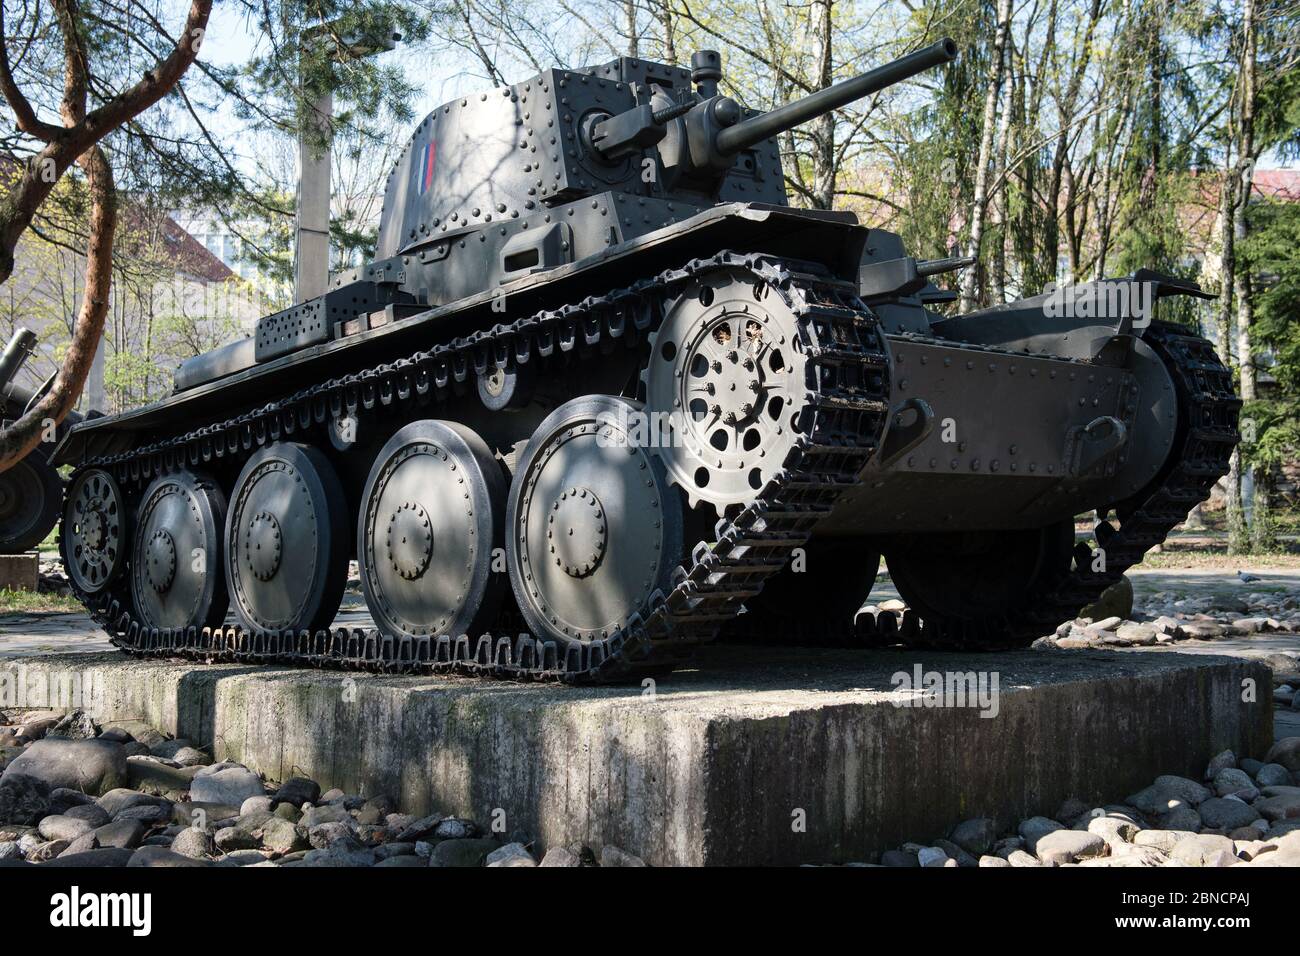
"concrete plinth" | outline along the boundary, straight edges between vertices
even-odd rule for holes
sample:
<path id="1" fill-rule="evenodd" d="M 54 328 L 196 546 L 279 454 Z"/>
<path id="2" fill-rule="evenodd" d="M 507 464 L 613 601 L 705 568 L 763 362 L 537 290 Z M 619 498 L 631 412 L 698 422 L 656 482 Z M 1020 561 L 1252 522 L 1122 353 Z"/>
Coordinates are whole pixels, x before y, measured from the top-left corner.
<path id="1" fill-rule="evenodd" d="M 21 554 L 0 554 L 0 589 L 22 590 L 35 592 L 38 588 L 39 574 L 39 554 L 35 551 Z"/>
<path id="2" fill-rule="evenodd" d="M 871 851 L 943 835 L 957 821 L 982 814 L 1006 822 L 1036 813 L 1051 814 L 1068 795 L 1093 803 L 1134 793 L 1161 772 L 1199 777 L 1209 757 L 1222 749 L 1262 756 L 1272 741 L 1269 670 L 1262 664 L 1226 657 L 1065 651 L 982 655 L 783 650 L 709 648 L 697 669 L 660 680 L 652 695 L 641 687 L 584 689 L 442 678 L 405 678 L 282 669 L 148 662 L 101 654 L 0 660 L 0 678 L 31 692 L 56 683 L 78 686 L 101 721 L 139 717 L 279 779 L 301 774 L 357 794 L 389 793 L 407 813 L 450 812 L 531 834 L 541 847 L 574 842 L 622 847 L 655 864 L 769 864 L 863 860 Z M 899 672 L 913 679 L 917 664 L 925 672 L 975 672 L 988 696 L 967 706 L 896 706 L 918 698 L 899 687 Z"/>

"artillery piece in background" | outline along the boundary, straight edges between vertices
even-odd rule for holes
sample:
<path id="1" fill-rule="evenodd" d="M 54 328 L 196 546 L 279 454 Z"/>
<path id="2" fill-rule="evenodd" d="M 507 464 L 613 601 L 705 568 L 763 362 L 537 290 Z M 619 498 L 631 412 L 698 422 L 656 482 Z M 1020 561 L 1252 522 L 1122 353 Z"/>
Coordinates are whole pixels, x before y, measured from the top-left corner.
<path id="1" fill-rule="evenodd" d="M 1178 523 L 1228 467 L 1239 404 L 1210 344 L 1130 303 L 1106 318 L 1041 297 L 948 318 L 934 310 L 951 297 L 929 281 L 963 260 L 916 261 L 893 233 L 861 224 L 853 214 L 788 208 L 775 135 L 956 56 L 948 40 L 764 114 L 719 94 L 719 54 L 695 53 L 690 70 L 628 57 L 586 70 L 556 70 L 441 106 L 421 122 L 388 180 L 375 261 L 335 277 L 328 293 L 259 320 L 254 336 L 183 363 L 167 400 L 74 428 L 55 458 L 74 466 L 61 543 L 75 590 L 122 649 L 136 653 L 606 681 L 669 669 L 722 630 L 753 620 L 776 642 L 810 630 L 878 641 L 973 647 L 1024 645 L 1075 614 Z M 882 551 L 912 613 L 899 630 L 856 614 L 870 590 Z M 1082 287 L 1086 296 L 1199 294 L 1195 286 L 1146 273 Z M 374 626 L 331 628 L 354 554 Z M 1096 508 L 1102 558 L 1074 544 L 1073 515 Z"/>
<path id="2" fill-rule="evenodd" d="M 0 474 L 0 554 L 18 554 L 36 548 L 54 528 L 60 517 L 63 494 L 62 480 L 50 458 L 55 446 L 53 442 L 42 442 L 31 453 Z M 36 345 L 36 335 L 29 330 L 19 327 L 0 356 L 0 422 L 15 421 L 38 396 L 40 389 L 34 391 L 15 382 L 17 374 Z M 59 440 L 83 417 L 73 411 L 59 427 L 54 437 Z"/>

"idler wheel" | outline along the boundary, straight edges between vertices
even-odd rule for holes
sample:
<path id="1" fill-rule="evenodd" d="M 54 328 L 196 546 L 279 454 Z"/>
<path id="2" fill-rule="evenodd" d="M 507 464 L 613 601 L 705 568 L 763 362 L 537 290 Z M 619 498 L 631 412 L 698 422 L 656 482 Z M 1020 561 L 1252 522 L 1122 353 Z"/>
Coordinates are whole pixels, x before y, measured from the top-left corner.
<path id="1" fill-rule="evenodd" d="M 157 477 L 146 490 L 137 513 L 132 564 L 132 592 L 136 615 L 149 627 L 174 628 L 217 626 L 223 621 L 228 605 L 222 563 L 222 542 L 226 512 L 226 497 L 211 479 L 185 472 Z"/>
<path id="2" fill-rule="evenodd" d="M 506 482 L 501 465 L 475 431 L 455 423 L 425 419 L 402 427 L 384 446 L 373 465 L 363 493 L 357 533 L 360 576 L 369 609 L 377 625 L 387 633 L 411 636 L 477 636 L 493 624 L 505 587 L 504 575 L 492 568 L 494 550 L 503 546 Z"/>
<path id="3" fill-rule="evenodd" d="M 95 594 L 106 588 L 117 576 L 124 565 L 128 541 L 127 516 L 120 489 L 111 475 L 102 469 L 90 469 L 75 476 L 68 487 L 60 544 L 67 572 L 76 587 L 84 593 Z"/>
<path id="4" fill-rule="evenodd" d="M 669 486 L 661 461 L 637 439 L 636 422 L 644 409 L 640 403 L 609 396 L 587 396 L 563 404 L 542 422 L 525 449 L 512 483 L 508 511 L 508 563 L 512 586 L 524 617 L 535 635 L 567 645 L 610 636 L 650 610 L 653 592 L 671 590 L 671 574 L 683 557 L 683 511 L 680 495 Z"/>
<path id="5" fill-rule="evenodd" d="M 297 443 L 278 443 L 259 450 L 249 459 L 236 481 L 225 526 L 225 563 L 232 606 L 241 623 L 253 630 L 316 630 L 329 625 L 338 609 L 346 579 L 350 538 L 347 532 L 347 513 L 343 492 L 332 465 L 319 450 Z"/>

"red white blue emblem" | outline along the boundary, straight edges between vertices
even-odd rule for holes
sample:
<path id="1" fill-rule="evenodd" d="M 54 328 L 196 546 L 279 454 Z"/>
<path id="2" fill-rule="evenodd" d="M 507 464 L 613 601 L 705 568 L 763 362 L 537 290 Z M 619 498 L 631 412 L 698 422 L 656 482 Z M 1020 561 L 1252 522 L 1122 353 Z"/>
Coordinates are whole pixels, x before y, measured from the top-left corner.
<path id="1" fill-rule="evenodd" d="M 428 190 L 431 184 L 436 154 L 436 144 L 432 140 L 422 147 L 415 168 L 417 194 L 422 195 Z"/>

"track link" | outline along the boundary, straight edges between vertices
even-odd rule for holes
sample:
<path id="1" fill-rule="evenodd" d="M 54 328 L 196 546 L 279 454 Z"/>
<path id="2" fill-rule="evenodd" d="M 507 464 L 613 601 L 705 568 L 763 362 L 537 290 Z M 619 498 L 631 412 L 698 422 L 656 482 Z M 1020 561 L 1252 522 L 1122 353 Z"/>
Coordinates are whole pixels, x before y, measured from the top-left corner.
<path id="1" fill-rule="evenodd" d="M 819 265 L 726 251 L 610 293 L 451 341 L 398 361 L 326 382 L 233 419 L 126 453 L 87 461 L 81 466 L 110 469 L 132 505 L 149 477 L 228 455 L 244 458 L 254 449 L 345 414 L 351 416 L 429 395 L 438 398 L 474 373 L 584 347 L 591 352 L 623 338 L 630 345 L 663 320 L 658 301 L 702 273 L 724 268 L 745 268 L 783 298 L 796 316 L 807 363 L 806 397 L 799 424 L 800 436 L 776 476 L 742 509 L 717 522 L 712 540 L 699 541 L 673 574 L 671 591 L 652 594 L 646 613 L 612 636 L 567 648 L 501 627 L 479 637 L 414 637 L 389 635 L 370 627 L 298 632 L 252 631 L 239 627 L 172 629 L 145 628 L 134 616 L 122 582 L 98 595 L 77 594 L 117 647 L 134 655 L 420 673 L 453 672 L 509 679 L 596 682 L 624 680 L 670 668 L 689 657 L 695 647 L 711 639 L 788 559 L 840 496 L 858 484 L 858 476 L 880 445 L 888 420 L 888 357 L 881 327 L 850 284 L 830 277 Z"/>

